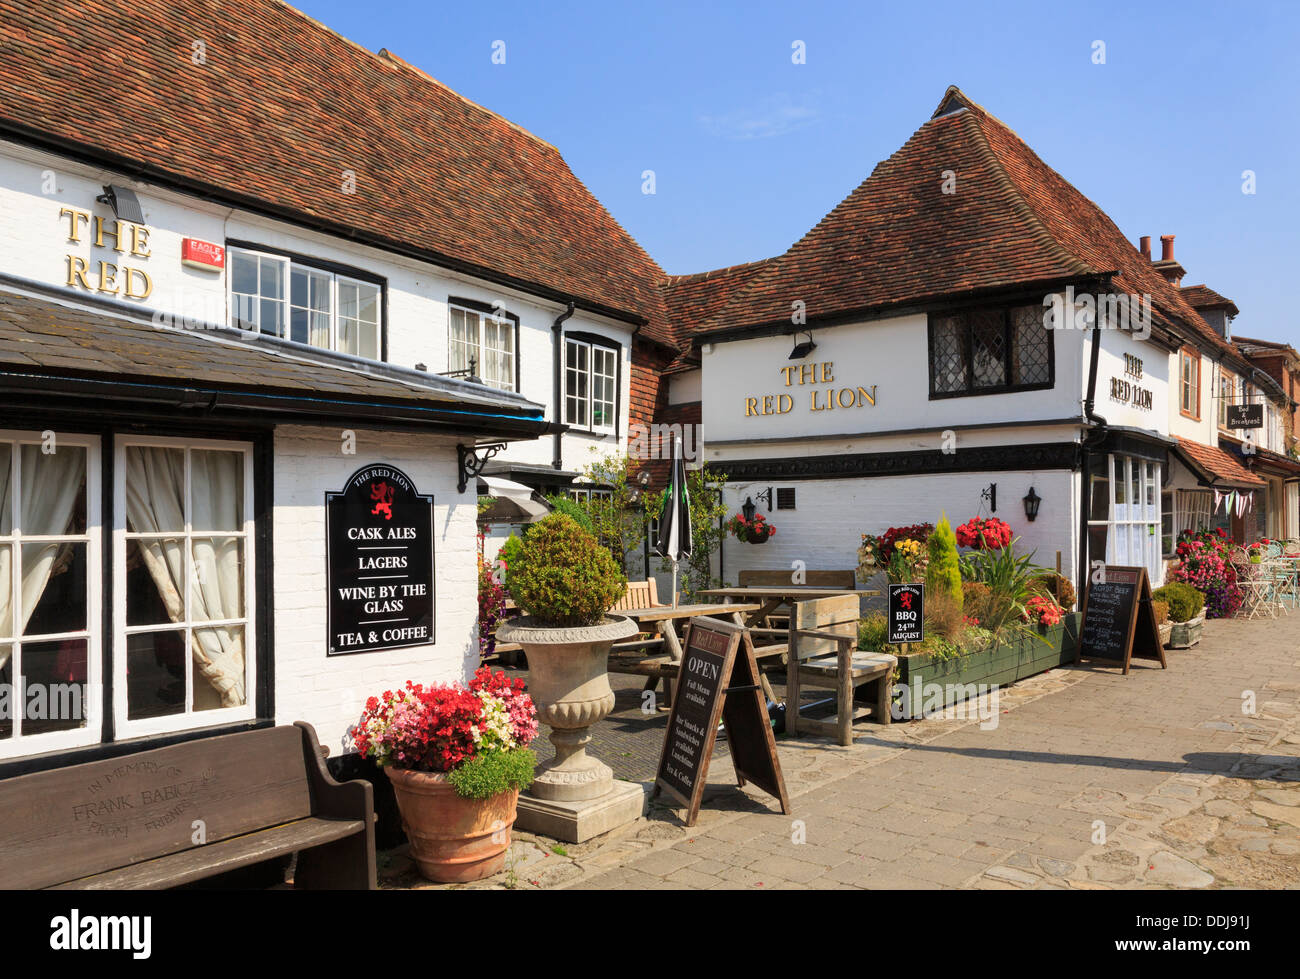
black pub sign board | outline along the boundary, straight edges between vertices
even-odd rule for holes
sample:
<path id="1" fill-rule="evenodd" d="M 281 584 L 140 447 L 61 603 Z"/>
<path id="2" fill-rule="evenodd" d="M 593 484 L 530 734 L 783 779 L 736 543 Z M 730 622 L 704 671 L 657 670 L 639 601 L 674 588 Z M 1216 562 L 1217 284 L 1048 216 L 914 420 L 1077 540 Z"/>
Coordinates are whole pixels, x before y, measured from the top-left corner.
<path id="1" fill-rule="evenodd" d="M 921 643 L 924 638 L 924 585 L 920 583 L 888 584 L 888 608 L 887 612 L 888 630 L 887 642 L 891 644 L 912 643 Z"/>
<path id="2" fill-rule="evenodd" d="M 695 825 L 720 720 L 724 723 L 733 766 L 740 786 L 750 782 L 779 800 L 783 814 L 791 811 L 776 751 L 775 739 L 759 682 L 759 672 L 749 631 L 732 623 L 709 617 L 693 618 L 681 665 L 652 796 L 663 790 L 687 806 L 686 826 Z"/>
<path id="3" fill-rule="evenodd" d="M 1124 674 L 1128 674 L 1132 658 L 1157 660 L 1163 669 L 1167 664 L 1151 604 L 1152 600 L 1146 569 L 1141 567 L 1107 566 L 1102 567 L 1096 581 L 1090 581 L 1085 594 L 1079 644 L 1081 658 L 1098 660 L 1122 666 Z"/>
<path id="4" fill-rule="evenodd" d="M 412 481 L 397 467 L 375 463 L 355 471 L 341 491 L 326 493 L 328 654 L 337 655 L 410 647 L 434 642 L 433 496 L 418 494 Z"/>
<path id="5" fill-rule="evenodd" d="M 1239 429 L 1259 429 L 1263 427 L 1263 403 L 1249 403 L 1247 404 L 1228 404 L 1226 411 L 1226 424 L 1228 428 Z"/>

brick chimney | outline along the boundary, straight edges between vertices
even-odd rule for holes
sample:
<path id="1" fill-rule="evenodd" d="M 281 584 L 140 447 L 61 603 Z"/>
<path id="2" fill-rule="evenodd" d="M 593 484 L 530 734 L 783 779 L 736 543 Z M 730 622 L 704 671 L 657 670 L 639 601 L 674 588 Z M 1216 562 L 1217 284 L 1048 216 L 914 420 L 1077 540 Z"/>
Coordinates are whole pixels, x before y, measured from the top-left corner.
<path id="1" fill-rule="evenodd" d="M 1160 235 L 1162 256 L 1160 260 L 1152 263 L 1154 268 L 1162 274 L 1170 284 L 1176 287 L 1180 287 L 1181 279 L 1185 274 L 1185 270 L 1176 260 L 1174 256 L 1174 235 Z M 1142 239 L 1144 244 L 1143 251 L 1145 255 L 1150 255 L 1150 240 L 1148 236 Z"/>
<path id="2" fill-rule="evenodd" d="M 1151 236 L 1145 235 L 1140 237 L 1140 253 L 1149 263 L 1152 259 L 1151 242 Z"/>

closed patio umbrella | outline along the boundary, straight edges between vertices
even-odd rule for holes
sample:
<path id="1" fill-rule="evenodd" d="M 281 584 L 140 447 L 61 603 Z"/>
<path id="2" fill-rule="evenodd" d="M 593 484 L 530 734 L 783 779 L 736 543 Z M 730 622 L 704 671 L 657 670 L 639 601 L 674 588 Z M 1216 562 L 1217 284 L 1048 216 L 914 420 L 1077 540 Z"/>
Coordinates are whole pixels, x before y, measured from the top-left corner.
<path id="1" fill-rule="evenodd" d="M 674 436 L 670 436 L 671 469 L 664 507 L 660 517 L 658 538 L 655 551 L 672 562 L 672 606 L 677 607 L 677 590 L 678 566 L 681 559 L 690 559 L 693 549 L 688 486 L 680 442 Z"/>

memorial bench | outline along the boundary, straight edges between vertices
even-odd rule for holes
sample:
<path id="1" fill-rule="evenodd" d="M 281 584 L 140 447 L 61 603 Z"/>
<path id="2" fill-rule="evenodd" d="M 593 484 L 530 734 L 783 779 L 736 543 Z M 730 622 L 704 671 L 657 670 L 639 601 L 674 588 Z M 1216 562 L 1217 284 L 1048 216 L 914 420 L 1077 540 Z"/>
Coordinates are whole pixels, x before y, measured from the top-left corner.
<path id="1" fill-rule="evenodd" d="M 294 881 L 296 888 L 376 888 L 376 866 L 372 786 L 366 781 L 337 782 L 328 774 L 313 727 L 302 723 L 220 736 L 0 781 L 0 889 L 152 889 L 179 886 L 298 852 Z"/>

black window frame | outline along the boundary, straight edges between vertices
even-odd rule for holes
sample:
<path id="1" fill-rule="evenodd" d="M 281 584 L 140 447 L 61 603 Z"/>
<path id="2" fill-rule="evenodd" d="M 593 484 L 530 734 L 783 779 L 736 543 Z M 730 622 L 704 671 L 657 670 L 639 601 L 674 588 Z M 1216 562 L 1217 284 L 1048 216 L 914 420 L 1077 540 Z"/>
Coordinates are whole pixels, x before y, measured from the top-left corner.
<path id="1" fill-rule="evenodd" d="M 927 370 L 929 382 L 929 401 L 1053 389 L 1055 385 L 1055 357 L 1054 330 L 1044 325 L 1047 343 L 1048 380 L 1024 384 L 1005 384 L 987 387 L 974 388 L 973 341 L 973 317 L 978 314 L 1000 313 L 1002 318 L 1004 347 L 1003 359 L 1004 377 L 1011 377 L 1011 354 L 1014 335 L 1014 327 L 1011 314 L 1013 309 L 1035 306 L 1031 301 L 991 305 L 969 306 L 927 312 Z M 957 391 L 936 391 L 935 357 L 935 319 L 953 317 L 966 317 L 965 369 L 968 387 Z"/>
<path id="2" fill-rule="evenodd" d="M 452 305 L 483 314 L 487 314 L 499 319 L 503 318 L 512 322 L 514 327 L 514 387 L 512 393 L 521 394 L 521 352 L 520 348 L 521 334 L 520 317 L 516 314 L 482 301 L 449 295 L 447 301 L 447 318 L 446 338 L 449 358 L 450 352 L 450 313 Z M 481 368 L 481 360 L 478 366 Z"/>
<path id="3" fill-rule="evenodd" d="M 388 363 L 388 279 L 383 276 L 355 267 L 241 239 L 226 239 L 225 244 L 227 259 L 231 248 L 254 251 L 287 259 L 291 265 L 296 264 L 319 271 L 344 276 L 378 286 L 380 291 L 379 358 L 373 362 Z M 311 344 L 305 344 L 285 336 L 272 338 L 315 350 L 324 350 L 344 356 L 355 356 L 362 361 L 370 359 L 329 348 L 317 347 Z M 227 309 L 227 318 L 230 326 L 241 330 L 230 321 L 231 310 Z M 291 282 L 286 282 L 286 300 L 291 286 Z M 227 261 L 226 276 L 232 274 Z M 269 335 L 258 333 L 260 339 Z M 231 287 L 227 282 L 227 295 Z"/>
<path id="4" fill-rule="evenodd" d="M 556 418 L 571 431 L 603 438 L 610 437 L 617 438 L 621 437 L 622 380 L 623 346 L 619 341 L 602 335 L 579 331 L 565 331 L 563 335 L 559 353 L 562 378 L 560 403 L 556 407 Z M 585 426 L 573 424 L 564 421 L 568 395 L 567 344 L 569 340 L 613 350 L 615 357 L 614 385 L 614 424 L 611 432 L 597 428 L 592 423 L 593 413 L 590 409 L 591 395 L 589 390 L 588 397 L 588 422 Z"/>

